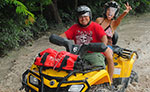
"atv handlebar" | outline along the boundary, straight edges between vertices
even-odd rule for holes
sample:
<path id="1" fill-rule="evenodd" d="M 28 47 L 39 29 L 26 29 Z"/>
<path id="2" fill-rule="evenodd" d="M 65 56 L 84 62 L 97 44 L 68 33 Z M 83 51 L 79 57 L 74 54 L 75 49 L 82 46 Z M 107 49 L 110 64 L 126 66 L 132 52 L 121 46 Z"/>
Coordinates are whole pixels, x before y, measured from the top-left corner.
<path id="1" fill-rule="evenodd" d="M 69 42 L 69 40 L 65 38 L 63 38 L 54 34 L 52 34 L 49 39 L 50 42 L 57 45 L 62 46 L 67 46 L 67 45 Z"/>
<path id="2" fill-rule="evenodd" d="M 105 52 L 106 48 L 107 50 L 107 45 L 106 47 L 104 43 L 92 43 L 88 44 L 88 46 L 89 50 L 88 48 L 89 51 L 98 52 Z"/>
<path id="3" fill-rule="evenodd" d="M 97 52 L 105 52 L 105 50 L 107 49 L 107 45 L 106 47 L 104 43 L 92 43 L 80 45 L 75 45 L 75 43 L 74 45 L 72 41 L 65 38 L 63 38 L 57 35 L 53 34 L 49 37 L 49 41 L 54 44 L 61 46 L 64 46 L 68 52 L 70 52 L 74 54 L 77 54 L 82 55 L 88 51 Z M 74 52 L 73 48 L 74 50 L 74 46 L 75 47 L 79 48 L 76 50 L 78 52 Z"/>

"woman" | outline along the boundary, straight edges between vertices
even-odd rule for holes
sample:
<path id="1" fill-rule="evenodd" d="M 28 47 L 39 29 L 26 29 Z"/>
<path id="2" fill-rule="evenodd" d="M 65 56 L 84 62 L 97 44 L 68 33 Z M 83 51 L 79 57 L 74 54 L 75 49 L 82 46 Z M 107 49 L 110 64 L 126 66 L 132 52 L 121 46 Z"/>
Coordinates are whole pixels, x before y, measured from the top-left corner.
<path id="1" fill-rule="evenodd" d="M 124 10 L 124 12 L 117 18 L 116 18 L 119 12 L 120 7 L 119 7 L 118 3 L 114 1 L 111 1 L 105 4 L 105 6 L 104 17 L 100 17 L 96 19 L 96 22 L 102 26 L 105 31 L 106 35 L 107 33 L 108 40 L 108 44 L 107 42 L 108 46 L 110 46 L 111 48 L 112 44 L 112 39 L 114 32 L 119 25 L 122 19 L 126 16 L 128 12 L 132 9 L 128 2 L 125 4 L 126 10 Z"/>

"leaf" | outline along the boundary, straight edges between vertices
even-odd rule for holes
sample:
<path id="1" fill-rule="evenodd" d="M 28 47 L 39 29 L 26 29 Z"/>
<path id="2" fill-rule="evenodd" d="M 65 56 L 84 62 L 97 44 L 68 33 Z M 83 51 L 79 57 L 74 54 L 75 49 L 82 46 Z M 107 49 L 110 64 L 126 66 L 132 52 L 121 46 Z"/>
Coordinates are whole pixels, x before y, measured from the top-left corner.
<path id="1" fill-rule="evenodd" d="M 52 0 L 41 0 L 43 5 L 48 5 L 52 3 Z"/>

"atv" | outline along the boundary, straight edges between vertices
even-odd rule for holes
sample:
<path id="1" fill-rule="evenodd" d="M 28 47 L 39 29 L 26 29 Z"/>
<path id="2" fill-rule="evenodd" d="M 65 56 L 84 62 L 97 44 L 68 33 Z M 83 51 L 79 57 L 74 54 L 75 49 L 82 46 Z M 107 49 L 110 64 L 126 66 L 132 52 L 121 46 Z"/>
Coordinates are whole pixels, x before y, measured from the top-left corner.
<path id="1" fill-rule="evenodd" d="M 106 63 L 106 67 L 100 66 L 92 66 L 86 63 L 87 62 L 82 59 L 82 57 L 87 51 L 98 52 L 103 52 L 108 48 L 102 43 L 94 43 L 79 45 L 73 44 L 73 42 L 65 38 L 62 38 L 54 34 L 52 34 L 49 39 L 51 43 L 61 46 L 63 46 L 67 49 L 64 51 L 58 52 L 50 48 L 44 51 L 39 53 L 31 67 L 31 68 L 25 71 L 22 76 L 22 86 L 19 90 L 25 89 L 26 92 L 124 92 L 128 85 L 128 83 L 135 81 L 139 80 L 138 79 L 137 73 L 132 70 L 133 65 L 137 58 L 138 58 L 138 54 L 134 51 L 125 49 L 120 47 L 116 45 L 113 46 L 114 53 L 113 57 L 114 63 L 114 67 L 113 84 L 111 83 L 109 75 L 107 69 L 108 71 L 107 64 L 107 60 Z M 56 63 L 56 57 L 59 57 L 59 59 Z M 52 61 L 54 62 L 49 62 Z"/>

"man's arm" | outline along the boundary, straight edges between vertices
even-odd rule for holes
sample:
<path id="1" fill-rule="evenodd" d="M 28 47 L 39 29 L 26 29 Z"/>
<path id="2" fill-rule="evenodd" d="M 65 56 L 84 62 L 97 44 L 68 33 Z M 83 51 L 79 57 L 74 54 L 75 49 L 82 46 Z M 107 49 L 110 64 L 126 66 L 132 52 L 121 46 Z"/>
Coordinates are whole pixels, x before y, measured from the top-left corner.
<path id="1" fill-rule="evenodd" d="M 104 43 L 107 47 L 107 44 L 108 40 L 106 35 L 104 35 L 101 39 L 102 43 Z"/>
<path id="2" fill-rule="evenodd" d="M 65 33 L 63 33 L 58 36 L 62 37 L 67 38 Z"/>
<path id="3" fill-rule="evenodd" d="M 111 54 L 113 53 L 111 49 L 109 48 L 108 47 L 104 53 L 108 63 L 108 72 L 110 76 L 111 82 L 112 82 L 113 75 L 114 69 L 113 55 Z"/>

